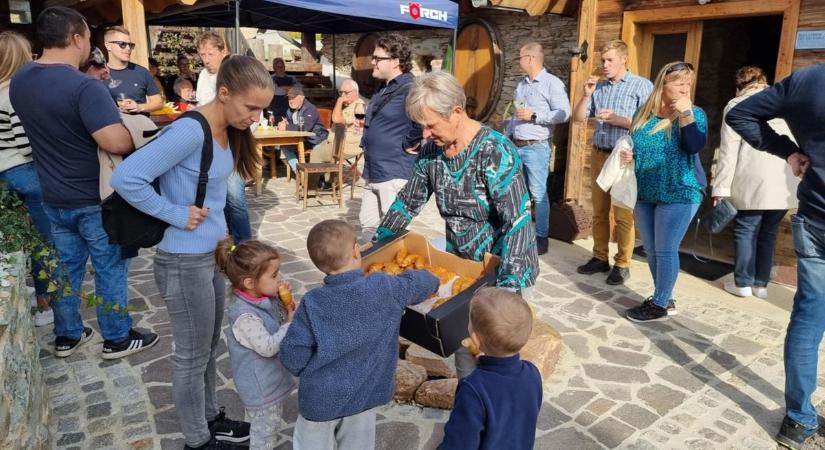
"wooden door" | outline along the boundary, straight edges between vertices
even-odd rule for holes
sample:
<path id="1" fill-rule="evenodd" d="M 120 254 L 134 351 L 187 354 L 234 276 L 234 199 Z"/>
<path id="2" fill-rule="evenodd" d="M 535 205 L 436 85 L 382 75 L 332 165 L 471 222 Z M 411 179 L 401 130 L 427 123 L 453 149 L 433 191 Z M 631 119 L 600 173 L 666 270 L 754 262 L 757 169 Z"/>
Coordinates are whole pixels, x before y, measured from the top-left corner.
<path id="1" fill-rule="evenodd" d="M 455 58 L 455 75 L 464 88 L 467 99 L 467 111 L 469 116 L 480 121 L 486 120 L 491 114 L 500 94 L 502 87 L 502 54 L 499 44 L 499 39 L 495 30 L 488 22 L 480 19 L 473 19 L 463 23 L 458 31 Z"/>
<path id="2" fill-rule="evenodd" d="M 351 78 L 358 83 L 360 95 L 370 99 L 379 84 L 378 80 L 372 76 L 373 68 L 371 59 L 375 48 L 375 43 L 379 36 L 374 33 L 370 33 L 361 37 L 357 44 L 353 57 Z"/>
<path id="3" fill-rule="evenodd" d="M 665 23 L 646 24 L 641 31 L 641 40 L 638 52 L 639 64 L 638 73 L 644 77 L 654 81 L 661 68 L 668 63 L 675 61 L 684 61 L 693 65 L 698 75 L 699 71 L 699 60 L 701 48 L 702 28 L 702 21 Z"/>

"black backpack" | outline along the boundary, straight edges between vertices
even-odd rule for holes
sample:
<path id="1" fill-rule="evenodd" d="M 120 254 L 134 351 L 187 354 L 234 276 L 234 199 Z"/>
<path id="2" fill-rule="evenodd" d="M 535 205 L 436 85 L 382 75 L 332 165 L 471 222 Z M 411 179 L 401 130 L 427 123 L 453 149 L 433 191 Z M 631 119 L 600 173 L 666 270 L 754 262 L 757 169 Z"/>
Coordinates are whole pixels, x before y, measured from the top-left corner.
<path id="1" fill-rule="evenodd" d="M 142 212 L 131 205 L 115 191 L 101 203 L 103 227 L 109 237 L 110 244 L 143 248 L 149 248 L 158 244 L 162 239 L 169 224 L 159 219 Z M 187 111 L 177 119 L 188 117 L 197 120 L 203 129 L 204 139 L 200 169 L 196 194 L 195 206 L 202 209 L 208 180 L 208 171 L 211 165 L 213 157 L 213 143 L 210 126 L 204 116 L 196 111 Z M 156 192 L 160 193 L 159 179 L 151 183 Z"/>

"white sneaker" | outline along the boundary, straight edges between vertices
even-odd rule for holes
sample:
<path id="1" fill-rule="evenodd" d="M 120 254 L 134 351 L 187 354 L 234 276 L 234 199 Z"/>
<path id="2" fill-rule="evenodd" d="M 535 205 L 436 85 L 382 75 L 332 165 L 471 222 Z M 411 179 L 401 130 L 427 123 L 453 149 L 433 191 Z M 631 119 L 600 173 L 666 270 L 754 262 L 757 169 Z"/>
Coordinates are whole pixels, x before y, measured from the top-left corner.
<path id="1" fill-rule="evenodd" d="M 30 306 L 32 307 L 36 307 L 37 305 L 37 300 L 35 290 L 35 288 L 28 286 L 27 287 L 27 294 L 30 300 Z"/>
<path id="2" fill-rule="evenodd" d="M 768 295 L 768 291 L 766 287 L 753 287 L 752 290 L 752 295 L 756 297 L 762 299 L 767 299 Z"/>
<path id="3" fill-rule="evenodd" d="M 752 288 L 750 287 L 739 287 L 735 285 L 735 282 L 724 282 L 724 290 L 736 296 L 741 297 L 748 297 L 753 295 Z"/>
<path id="4" fill-rule="evenodd" d="M 34 323 L 36 327 L 39 327 L 51 324 L 54 322 L 54 313 L 52 309 L 50 309 L 43 311 L 37 311 L 34 315 Z"/>

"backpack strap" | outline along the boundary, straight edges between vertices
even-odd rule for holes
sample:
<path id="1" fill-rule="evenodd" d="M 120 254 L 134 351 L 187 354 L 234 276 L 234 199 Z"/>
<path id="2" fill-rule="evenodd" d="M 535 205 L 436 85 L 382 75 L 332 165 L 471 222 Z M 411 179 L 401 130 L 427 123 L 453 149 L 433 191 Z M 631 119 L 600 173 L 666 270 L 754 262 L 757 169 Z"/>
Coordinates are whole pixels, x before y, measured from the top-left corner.
<path id="1" fill-rule="evenodd" d="M 195 203 L 198 208 L 202 208 L 204 202 L 208 180 L 208 172 L 213 160 L 213 140 L 209 123 L 203 115 L 197 111 L 193 110 L 184 112 L 177 120 L 186 117 L 196 120 L 201 125 L 204 135 L 204 139 L 202 148 L 202 152 Z"/>

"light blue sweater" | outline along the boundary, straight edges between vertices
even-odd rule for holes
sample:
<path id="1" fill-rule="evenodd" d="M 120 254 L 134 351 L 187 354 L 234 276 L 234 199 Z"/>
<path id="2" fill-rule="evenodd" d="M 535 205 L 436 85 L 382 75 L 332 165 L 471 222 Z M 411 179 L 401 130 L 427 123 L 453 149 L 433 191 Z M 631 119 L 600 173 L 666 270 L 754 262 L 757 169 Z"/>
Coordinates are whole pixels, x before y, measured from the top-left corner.
<path id="1" fill-rule="evenodd" d="M 231 149 L 222 147 L 213 139 L 213 160 L 208 173 L 209 177 L 204 204 L 210 211 L 205 221 L 192 231 L 185 230 L 189 215 L 189 207 L 194 205 L 204 136 L 200 124 L 194 119 L 185 118 L 176 121 L 165 128 L 157 138 L 131 155 L 114 171 L 110 184 L 120 195 L 136 208 L 170 224 L 157 248 L 169 253 L 184 254 L 208 253 L 215 250 L 218 241 L 227 236 L 227 228 L 223 212 L 226 200 L 228 178 L 233 170 L 233 158 Z M 149 183 L 159 177 L 161 194 L 157 194 Z"/>

